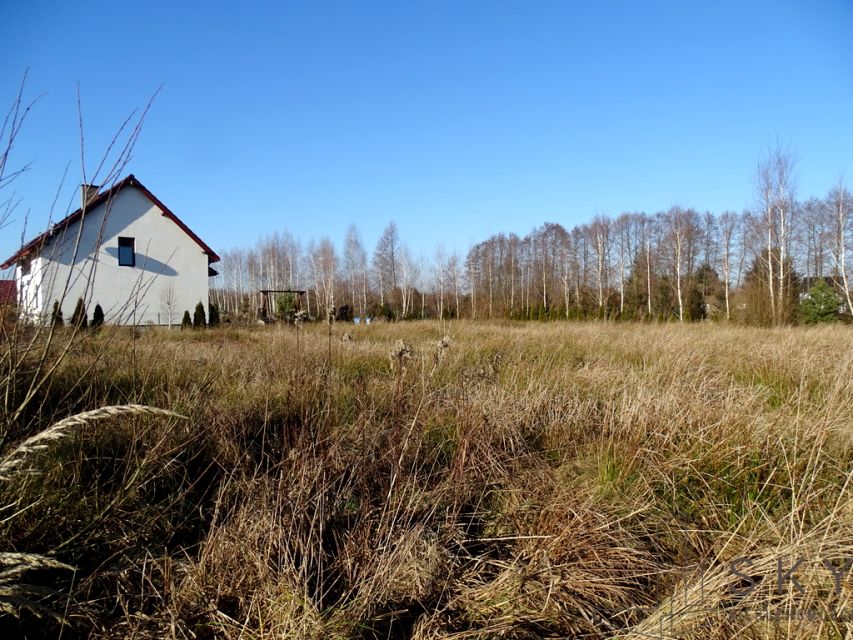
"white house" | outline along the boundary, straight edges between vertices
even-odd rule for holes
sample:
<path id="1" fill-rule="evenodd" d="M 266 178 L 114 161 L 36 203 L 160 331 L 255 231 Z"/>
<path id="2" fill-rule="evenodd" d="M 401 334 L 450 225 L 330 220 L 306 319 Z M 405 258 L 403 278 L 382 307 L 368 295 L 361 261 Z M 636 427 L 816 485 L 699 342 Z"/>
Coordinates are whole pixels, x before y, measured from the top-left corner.
<path id="1" fill-rule="evenodd" d="M 19 306 L 21 314 L 36 322 L 44 322 L 49 318 L 55 301 L 59 302 L 66 320 L 70 318 L 78 299 L 83 299 L 90 318 L 96 305 L 100 304 L 108 323 L 135 325 L 179 325 L 185 309 L 191 313 L 200 301 L 208 310 L 208 277 L 215 274 L 209 265 L 218 261 L 220 257 L 132 174 L 103 191 L 92 185 L 82 185 L 81 190 L 81 207 L 28 243 L 1 265 L 0 270 L 15 265 Z"/>

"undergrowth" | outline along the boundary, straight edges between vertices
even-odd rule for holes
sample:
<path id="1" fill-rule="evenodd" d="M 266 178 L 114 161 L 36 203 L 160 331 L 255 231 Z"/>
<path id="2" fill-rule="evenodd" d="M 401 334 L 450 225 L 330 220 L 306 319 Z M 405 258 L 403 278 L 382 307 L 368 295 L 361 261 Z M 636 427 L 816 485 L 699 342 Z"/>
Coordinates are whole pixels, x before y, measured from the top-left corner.
<path id="1" fill-rule="evenodd" d="M 79 423 L 62 438 L 29 452 L 0 483 L 0 615 L 9 635 L 73 638 L 406 638 L 674 637 L 691 638 L 846 637 L 850 624 L 833 613 L 850 604 L 850 572 L 829 573 L 853 557 L 850 481 L 853 422 L 853 336 L 846 327 L 759 329 L 662 325 L 454 323 L 448 329 L 427 322 L 346 327 L 347 339 L 310 324 L 298 336 L 289 327 L 82 335 L 29 408 L 16 417 L 4 413 L 5 456 L 64 417 L 104 406 L 150 404 L 182 416 L 129 411 Z M 18 354 L 8 393 L 21 395 L 28 373 L 27 354 Z M 805 559 L 784 589 L 776 589 L 778 560 Z M 754 588 L 747 593 L 730 563 L 746 557 Z M 783 623 L 753 614 L 757 610 L 778 614 Z"/>

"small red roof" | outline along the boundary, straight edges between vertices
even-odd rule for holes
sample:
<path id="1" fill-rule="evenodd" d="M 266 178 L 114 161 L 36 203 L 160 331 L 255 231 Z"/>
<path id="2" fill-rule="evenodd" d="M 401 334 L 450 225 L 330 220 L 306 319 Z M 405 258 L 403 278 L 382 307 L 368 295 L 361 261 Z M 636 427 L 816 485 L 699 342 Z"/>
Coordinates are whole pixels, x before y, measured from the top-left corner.
<path id="1" fill-rule="evenodd" d="M 182 229 L 191 239 L 195 241 L 208 256 L 209 263 L 219 262 L 220 257 L 132 174 L 130 174 L 110 188 L 98 194 L 87 203 L 86 211 L 90 211 L 103 203 L 107 202 L 122 189 L 129 186 L 137 188 L 162 211 L 163 215 L 170 219 Z M 52 226 L 51 230 L 44 232 L 26 244 L 17 252 L 0 265 L 0 269 L 5 269 L 31 254 L 40 250 L 46 240 L 59 231 L 63 230 L 83 216 L 84 211 L 82 208 L 73 212 Z"/>
<path id="2" fill-rule="evenodd" d="M 16 280 L 0 280 L 0 304 L 17 304 L 17 295 Z"/>

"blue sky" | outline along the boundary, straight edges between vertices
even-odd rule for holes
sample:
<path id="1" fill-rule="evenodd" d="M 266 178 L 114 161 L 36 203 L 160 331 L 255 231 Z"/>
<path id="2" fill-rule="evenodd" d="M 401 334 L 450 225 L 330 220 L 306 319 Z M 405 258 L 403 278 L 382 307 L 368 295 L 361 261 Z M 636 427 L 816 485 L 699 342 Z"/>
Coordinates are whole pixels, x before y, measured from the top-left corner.
<path id="1" fill-rule="evenodd" d="M 60 211 L 74 203 L 80 168 L 75 91 L 79 82 L 90 168 L 124 118 L 163 85 L 148 116 L 129 169 L 217 250 L 250 244 L 269 231 L 286 229 L 304 240 L 328 236 L 339 246 L 348 225 L 355 222 L 370 249 L 388 220 L 395 219 L 405 242 L 417 253 L 431 254 L 438 243 L 461 251 L 496 231 L 524 233 L 547 220 L 571 226 L 597 215 L 633 210 L 658 211 L 677 203 L 715 212 L 752 205 L 754 168 L 763 150 L 779 139 L 798 154 L 798 195 L 823 195 L 843 172 L 853 178 L 853 2 L 596 2 L 496 1 L 202 3 L 196 2 L 90 3 L 6 1 L 0 4 L 0 100 L 8 105 L 25 70 L 29 67 L 28 95 L 45 94 L 31 112 L 11 164 L 33 162 L 33 168 L 14 185 L 22 203 L 14 224 L 0 232 L 0 252 L 5 257 L 19 244 L 23 215 L 29 210 L 31 228 L 43 227 L 63 171 L 71 163 Z"/>

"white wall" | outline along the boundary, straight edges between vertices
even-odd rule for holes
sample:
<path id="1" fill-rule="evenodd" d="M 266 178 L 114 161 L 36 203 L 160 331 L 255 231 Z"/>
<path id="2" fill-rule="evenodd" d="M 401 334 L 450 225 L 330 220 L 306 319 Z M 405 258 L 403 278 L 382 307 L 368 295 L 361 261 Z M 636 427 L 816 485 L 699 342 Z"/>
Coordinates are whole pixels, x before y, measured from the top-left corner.
<path id="1" fill-rule="evenodd" d="M 72 224 L 45 245 L 41 253 L 41 265 L 37 275 L 34 261 L 30 284 L 20 281 L 28 298 L 36 300 L 32 307 L 45 319 L 51 312 L 54 300 L 60 300 L 65 320 L 70 319 L 78 298 L 83 298 L 90 319 L 96 304 L 101 305 L 108 323 L 125 324 L 169 324 L 171 307 L 171 324 L 179 324 L 184 311 L 192 312 L 199 301 L 208 309 L 208 258 L 199 245 L 136 188 L 128 186 L 120 190 L 109 203 L 104 203 L 86 214 L 85 221 Z M 135 238 L 136 265 L 132 267 L 118 265 L 118 236 Z M 79 244 L 75 253 L 79 233 Z"/>
<path id="2" fill-rule="evenodd" d="M 33 258 L 30 262 L 29 272 L 24 276 L 21 264 L 16 267 L 16 275 L 19 304 L 22 315 L 31 319 L 36 319 L 40 316 L 42 308 L 44 307 L 43 296 L 43 292 L 41 288 L 42 272 L 44 261 L 39 258 Z"/>

